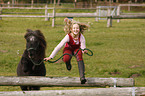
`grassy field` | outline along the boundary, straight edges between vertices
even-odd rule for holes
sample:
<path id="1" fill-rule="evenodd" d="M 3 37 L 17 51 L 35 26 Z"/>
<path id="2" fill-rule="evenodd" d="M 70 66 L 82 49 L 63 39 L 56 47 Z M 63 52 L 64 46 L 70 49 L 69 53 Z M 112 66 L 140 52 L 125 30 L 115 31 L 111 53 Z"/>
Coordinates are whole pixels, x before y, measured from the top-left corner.
<path id="1" fill-rule="evenodd" d="M 94 52 L 94 56 L 90 57 L 86 55 L 83 55 L 86 68 L 86 77 L 103 77 L 107 78 L 111 77 L 128 78 L 133 77 L 135 80 L 135 86 L 145 87 L 145 30 L 145 19 L 139 20 L 140 19 L 132 20 L 122 20 L 119 24 L 114 19 L 113 23 L 113 27 L 109 28 L 106 27 L 106 20 L 100 21 L 96 23 L 94 18 L 74 18 L 75 20 L 79 20 L 80 22 L 89 23 L 91 28 L 84 33 L 86 40 L 87 49 L 88 48 Z M 64 25 L 63 20 L 65 18 L 56 18 L 56 25 L 53 29 L 51 26 L 51 21 L 44 21 L 44 18 L 3 18 L 0 22 L 0 66 L 1 64 L 0 71 L 0 76 L 16 76 L 16 69 L 25 48 L 25 43 L 24 34 L 26 33 L 26 29 L 30 29 L 34 30 L 38 29 L 42 31 L 46 38 L 47 42 L 47 46 L 46 55 L 49 56 L 54 48 L 61 40 L 65 35 L 63 29 Z M 64 63 L 56 64 L 49 63 L 45 63 L 47 71 L 47 76 L 52 76 L 56 77 L 60 76 L 79 77 L 76 59 L 72 58 L 72 71 L 67 71 Z M 21 89 L 19 87 L 7 86 L 0 86 L 0 91 L 10 91 L 14 90 L 16 91 Z M 45 87 L 40 90 L 49 89 L 71 89 L 66 87 Z M 54 59 L 55 61 L 58 57 L 62 55 L 62 48 Z"/>

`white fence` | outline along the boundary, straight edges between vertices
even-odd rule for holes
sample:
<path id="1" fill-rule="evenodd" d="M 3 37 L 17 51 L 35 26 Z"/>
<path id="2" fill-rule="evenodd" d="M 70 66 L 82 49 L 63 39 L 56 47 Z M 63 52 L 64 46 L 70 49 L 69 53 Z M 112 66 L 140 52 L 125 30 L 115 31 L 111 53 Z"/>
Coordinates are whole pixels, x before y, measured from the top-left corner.
<path id="1" fill-rule="evenodd" d="M 95 8 L 58 8 L 53 7 L 49 8 L 47 5 L 44 7 L 0 7 L 0 19 L 2 19 L 2 17 L 31 17 L 35 18 L 33 17 L 45 18 L 46 22 L 48 19 L 48 18 L 52 18 L 52 27 L 54 27 L 55 23 L 55 18 L 58 17 L 87 17 L 96 18 L 96 22 L 97 21 L 101 18 L 107 18 L 107 27 L 111 27 L 112 25 L 112 19 L 117 19 L 117 22 L 121 21 L 118 19 L 144 19 L 145 13 L 140 13 L 135 16 L 132 16 L 136 13 L 129 15 L 129 14 L 130 13 L 121 15 L 121 10 L 120 10 L 122 6 L 145 6 L 145 4 L 121 4 L 117 6 L 98 6 Z M 45 10 L 45 12 L 41 15 L 3 15 L 2 12 L 3 9 L 36 9 Z M 56 10 L 58 9 L 73 9 L 77 10 L 75 9 L 87 10 L 85 9 L 92 10 L 96 10 L 96 12 L 92 13 L 56 13 Z M 48 13 L 48 10 L 52 10 L 52 13 Z"/>

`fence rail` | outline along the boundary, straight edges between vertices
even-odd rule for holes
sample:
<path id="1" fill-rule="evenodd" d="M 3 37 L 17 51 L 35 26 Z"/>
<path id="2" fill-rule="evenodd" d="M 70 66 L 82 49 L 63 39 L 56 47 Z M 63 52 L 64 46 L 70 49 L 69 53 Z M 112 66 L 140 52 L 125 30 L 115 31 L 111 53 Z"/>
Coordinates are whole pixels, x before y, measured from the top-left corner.
<path id="1" fill-rule="evenodd" d="M 38 91 L 9 91 L 11 92 L 3 91 L 5 92 L 0 92 L 0 96 L 144 96 L 145 94 L 145 87 L 130 87 L 126 88 L 100 88 L 86 89 L 82 89 L 66 90 L 54 90 Z"/>
<path id="2" fill-rule="evenodd" d="M 134 79 L 130 78 L 87 78 L 87 80 L 86 84 L 80 84 L 80 78 L 78 77 L 51 77 L 53 78 L 49 77 L 43 77 L 35 76 L 13 77 L 8 77 L 0 76 L 0 86 L 61 86 L 78 87 L 82 86 L 86 87 L 101 86 L 101 87 L 106 86 L 110 86 L 114 87 L 119 86 L 133 87 L 134 85 Z"/>
<path id="3" fill-rule="evenodd" d="M 108 15 L 107 20 L 107 27 L 112 27 L 112 20 L 115 19 L 145 19 L 145 15 L 120 15 L 118 16 L 111 16 L 109 17 Z"/>

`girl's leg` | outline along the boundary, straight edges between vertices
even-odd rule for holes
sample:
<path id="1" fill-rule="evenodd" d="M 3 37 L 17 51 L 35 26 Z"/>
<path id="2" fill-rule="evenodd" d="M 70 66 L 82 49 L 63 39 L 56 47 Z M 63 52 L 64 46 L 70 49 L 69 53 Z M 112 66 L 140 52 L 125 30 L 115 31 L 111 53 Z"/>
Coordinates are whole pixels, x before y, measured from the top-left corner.
<path id="1" fill-rule="evenodd" d="M 82 52 L 83 51 L 79 50 L 76 56 L 78 64 L 79 71 L 81 84 L 85 84 L 86 81 L 85 76 L 85 67 L 82 56 Z M 76 53 L 78 49 L 76 50 L 75 51 L 75 55 Z"/>
<path id="2" fill-rule="evenodd" d="M 65 55 L 63 56 L 63 60 L 66 64 L 67 71 L 68 69 L 70 72 L 71 68 L 71 63 L 70 63 L 72 56 L 69 55 Z M 72 50 L 69 48 L 64 48 L 63 53 L 64 54 L 71 54 L 72 55 Z"/>

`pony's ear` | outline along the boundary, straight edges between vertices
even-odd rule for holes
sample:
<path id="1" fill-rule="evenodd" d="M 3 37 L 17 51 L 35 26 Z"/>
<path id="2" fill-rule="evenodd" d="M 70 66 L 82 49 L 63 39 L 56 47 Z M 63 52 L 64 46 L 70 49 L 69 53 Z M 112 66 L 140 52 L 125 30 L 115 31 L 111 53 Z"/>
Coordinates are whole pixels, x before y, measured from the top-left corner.
<path id="1" fill-rule="evenodd" d="M 36 32 L 41 33 L 41 31 L 39 30 L 35 30 Z"/>
<path id="2" fill-rule="evenodd" d="M 27 29 L 27 32 L 32 32 L 32 30 L 31 29 Z"/>

